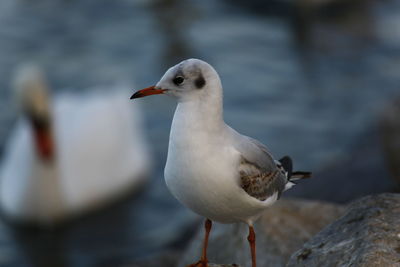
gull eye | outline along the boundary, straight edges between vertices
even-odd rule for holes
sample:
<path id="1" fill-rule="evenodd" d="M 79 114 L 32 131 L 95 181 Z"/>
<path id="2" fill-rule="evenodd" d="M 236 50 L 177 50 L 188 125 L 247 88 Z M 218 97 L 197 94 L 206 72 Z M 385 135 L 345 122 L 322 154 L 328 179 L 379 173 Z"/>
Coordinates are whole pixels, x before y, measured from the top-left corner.
<path id="1" fill-rule="evenodd" d="M 184 79 L 182 76 L 178 76 L 173 79 L 173 83 L 176 85 L 179 85 L 183 83 Z"/>

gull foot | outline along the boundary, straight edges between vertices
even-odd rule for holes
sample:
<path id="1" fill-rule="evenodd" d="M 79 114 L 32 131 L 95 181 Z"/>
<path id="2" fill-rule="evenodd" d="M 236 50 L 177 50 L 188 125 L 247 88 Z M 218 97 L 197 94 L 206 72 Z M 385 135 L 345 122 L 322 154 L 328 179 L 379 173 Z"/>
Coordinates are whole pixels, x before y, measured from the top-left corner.
<path id="1" fill-rule="evenodd" d="M 187 267 L 208 267 L 208 262 L 203 260 L 199 260 L 198 262 L 190 265 L 185 266 Z"/>

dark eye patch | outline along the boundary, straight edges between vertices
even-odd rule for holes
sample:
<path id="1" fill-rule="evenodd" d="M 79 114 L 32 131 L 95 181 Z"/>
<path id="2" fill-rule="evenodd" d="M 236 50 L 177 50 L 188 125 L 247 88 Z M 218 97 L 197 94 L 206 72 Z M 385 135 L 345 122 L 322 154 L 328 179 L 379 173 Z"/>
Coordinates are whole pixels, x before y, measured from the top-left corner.
<path id="1" fill-rule="evenodd" d="M 206 83 L 206 82 L 203 76 L 202 75 L 201 73 L 196 79 L 194 82 L 196 87 L 199 89 L 201 89 Z"/>
<path id="2" fill-rule="evenodd" d="M 177 76 L 173 79 L 173 83 L 176 85 L 179 85 L 183 83 L 184 79 L 182 76 Z"/>

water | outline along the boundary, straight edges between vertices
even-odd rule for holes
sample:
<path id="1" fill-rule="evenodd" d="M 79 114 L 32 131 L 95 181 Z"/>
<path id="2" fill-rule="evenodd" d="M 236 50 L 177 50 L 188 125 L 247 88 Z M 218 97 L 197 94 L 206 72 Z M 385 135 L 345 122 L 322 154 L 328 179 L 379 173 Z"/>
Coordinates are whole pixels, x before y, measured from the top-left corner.
<path id="1" fill-rule="evenodd" d="M 376 122 L 379 113 L 392 98 L 400 94 L 400 17 L 400 1 L 367 1 L 356 9 L 344 8 L 342 16 L 335 14 L 300 16 L 296 20 L 286 12 L 275 13 L 261 9 L 256 12 L 237 0 L 233 6 L 229 1 L 188 1 L 172 0 L 158 1 L 120 0 L 116 1 L 96 0 L 36 0 L 2 0 L 0 7 L 0 150 L 5 145 L 7 135 L 16 118 L 10 81 L 13 69 L 20 63 L 31 61 L 39 62 L 47 71 L 52 87 L 59 91 L 78 91 L 100 83 L 110 83 L 121 80 L 134 84 L 132 91 L 155 84 L 168 67 L 188 57 L 202 58 L 212 64 L 220 74 L 225 90 L 225 119 L 234 128 L 265 143 L 277 157 L 287 154 L 292 156 L 298 169 L 322 170 L 334 160 L 346 156 L 362 134 Z M 198 218 L 178 204 L 168 193 L 163 181 L 162 171 L 166 155 L 169 130 L 175 104 L 171 98 L 153 96 L 140 101 L 145 109 L 147 128 L 155 160 L 155 168 L 151 183 L 139 196 L 133 196 L 105 211 L 97 213 L 54 231 L 12 230 L 5 224 L 0 226 L 0 266 L 116 266 L 157 255 L 165 248 L 181 249 Z"/>

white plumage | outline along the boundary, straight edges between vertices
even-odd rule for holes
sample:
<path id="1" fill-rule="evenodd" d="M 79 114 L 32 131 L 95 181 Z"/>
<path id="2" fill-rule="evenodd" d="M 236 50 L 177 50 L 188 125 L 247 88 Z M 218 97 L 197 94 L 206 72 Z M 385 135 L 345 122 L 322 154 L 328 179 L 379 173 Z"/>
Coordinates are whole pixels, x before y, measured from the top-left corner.
<path id="1" fill-rule="evenodd" d="M 311 173 L 305 172 L 292 172 L 292 163 L 290 157 L 285 157 L 278 161 L 274 160 L 265 146 L 256 140 L 240 134 L 226 124 L 223 118 L 223 90 L 219 76 L 212 66 L 205 62 L 197 59 L 188 59 L 170 68 L 156 85 L 136 92 L 131 98 L 137 98 L 154 94 L 166 94 L 175 97 L 178 103 L 174 116 L 171 128 L 167 160 L 165 168 L 165 177 L 166 183 L 172 194 L 182 203 L 197 213 L 207 218 L 205 225 L 206 231 L 201 259 L 189 267 L 208 267 L 208 261 L 206 252 L 208 237 L 211 229 L 212 221 L 227 223 L 243 222 L 249 225 L 249 239 L 252 257 L 252 266 L 256 267 L 254 222 L 268 206 L 272 205 L 279 197 L 282 192 L 294 185 L 290 179 L 293 173 L 300 178 L 310 177 Z"/>
<path id="2" fill-rule="evenodd" d="M 244 222 L 250 224 L 255 220 L 266 207 L 274 203 L 277 199 L 277 193 L 264 201 L 259 200 L 250 196 L 242 189 L 240 184 L 239 169 L 241 153 L 235 147 L 234 143 L 239 134 L 213 116 L 209 116 L 209 112 L 213 112 L 214 106 L 204 110 L 195 102 L 190 101 L 178 103 L 171 128 L 168 156 L 165 169 L 166 184 L 174 196 L 182 203 L 197 213 L 211 220 L 223 223 Z M 216 119 L 218 123 L 213 123 Z"/>

